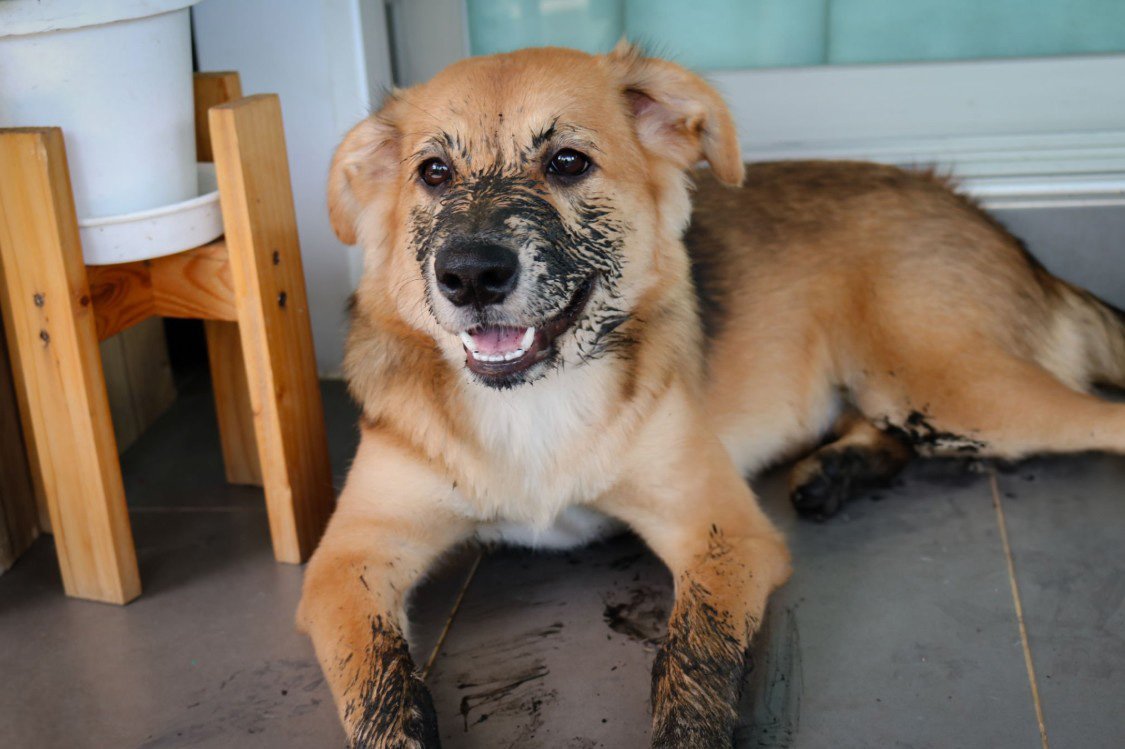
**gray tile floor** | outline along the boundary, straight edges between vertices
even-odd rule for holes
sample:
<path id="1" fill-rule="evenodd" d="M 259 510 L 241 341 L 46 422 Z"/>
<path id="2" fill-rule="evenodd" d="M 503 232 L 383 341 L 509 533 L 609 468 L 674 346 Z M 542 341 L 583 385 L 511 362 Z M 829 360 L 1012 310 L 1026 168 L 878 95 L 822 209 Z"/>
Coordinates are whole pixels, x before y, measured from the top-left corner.
<path id="1" fill-rule="evenodd" d="M 1052 748 L 1125 747 L 1125 460 L 1105 455 L 1038 460 L 1001 474 L 986 466 L 916 463 L 896 486 L 851 504 L 836 520 L 821 525 L 794 518 L 775 475 L 759 482 L 764 504 L 790 537 L 798 572 L 775 598 L 748 677 L 737 740 L 738 747 L 1040 747 L 1038 704 Z M 50 540 L 44 539 L 0 581 L 0 746 L 14 749 L 64 747 L 342 747 L 344 739 L 309 644 L 292 626 L 302 569 L 273 563 L 260 491 L 224 486 L 208 392 L 196 386 L 123 458 L 145 594 L 124 609 L 63 598 Z M 636 539 L 624 537 L 563 555 L 465 549 L 452 554 L 415 597 L 413 642 L 419 663 L 434 660 L 429 672 L 446 748 L 642 747 L 646 742 L 648 668 L 670 604 L 670 577 Z M 341 475 L 355 446 L 354 412 L 338 382 L 324 387 L 333 461 Z M 1022 600 L 1026 645 L 1013 599 L 1011 569 Z M 1029 653 L 1036 672 L 1037 701 L 1025 659 Z"/>

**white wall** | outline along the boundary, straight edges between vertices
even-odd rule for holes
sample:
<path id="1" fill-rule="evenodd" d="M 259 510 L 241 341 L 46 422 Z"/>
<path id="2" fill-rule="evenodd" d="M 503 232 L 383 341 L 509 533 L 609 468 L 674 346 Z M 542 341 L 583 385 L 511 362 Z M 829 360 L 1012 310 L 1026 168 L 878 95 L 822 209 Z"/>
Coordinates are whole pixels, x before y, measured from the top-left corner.
<path id="1" fill-rule="evenodd" d="M 390 83 L 390 67 L 382 2 L 369 0 L 205 0 L 193 8 L 193 26 L 199 70 L 235 70 L 240 73 L 244 93 L 278 93 L 281 102 L 318 364 L 322 376 L 339 376 L 346 322 L 345 303 L 357 280 L 361 262 L 358 251 L 340 244 L 330 229 L 325 201 L 325 183 L 332 152 L 348 129 L 367 114 Z"/>

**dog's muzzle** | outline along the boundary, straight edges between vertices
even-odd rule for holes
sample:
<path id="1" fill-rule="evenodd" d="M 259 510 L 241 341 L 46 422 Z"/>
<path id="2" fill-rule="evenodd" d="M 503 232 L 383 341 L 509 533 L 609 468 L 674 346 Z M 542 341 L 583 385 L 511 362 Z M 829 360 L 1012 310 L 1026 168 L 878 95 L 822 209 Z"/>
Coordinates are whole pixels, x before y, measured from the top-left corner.
<path id="1" fill-rule="evenodd" d="M 460 336 L 467 355 L 466 366 L 484 380 L 499 384 L 510 383 L 516 376 L 551 357 L 555 352 L 555 340 L 572 327 L 582 314 L 593 291 L 595 279 L 591 277 L 579 287 L 566 307 L 558 314 L 538 326 L 478 326 L 462 332 Z"/>

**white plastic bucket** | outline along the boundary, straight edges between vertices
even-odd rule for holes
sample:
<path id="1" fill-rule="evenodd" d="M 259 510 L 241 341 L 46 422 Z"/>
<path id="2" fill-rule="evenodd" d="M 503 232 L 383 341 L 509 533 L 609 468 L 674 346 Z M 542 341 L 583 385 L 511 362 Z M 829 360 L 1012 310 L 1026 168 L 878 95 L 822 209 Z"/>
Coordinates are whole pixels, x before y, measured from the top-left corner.
<path id="1" fill-rule="evenodd" d="M 60 126 L 63 130 L 78 217 L 85 219 L 137 212 L 191 199 L 199 195 L 195 159 L 192 69 L 189 6 L 199 0 L 5 0 L 0 3 L 0 127 L 29 126 Z"/>

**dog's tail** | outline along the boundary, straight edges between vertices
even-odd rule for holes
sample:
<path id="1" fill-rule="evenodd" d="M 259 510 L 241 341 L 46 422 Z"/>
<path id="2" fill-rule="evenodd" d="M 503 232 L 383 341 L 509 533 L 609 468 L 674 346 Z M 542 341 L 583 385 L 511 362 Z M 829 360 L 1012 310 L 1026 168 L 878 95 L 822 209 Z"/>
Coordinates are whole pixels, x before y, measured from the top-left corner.
<path id="1" fill-rule="evenodd" d="M 1056 345 L 1062 344 L 1063 349 L 1075 357 L 1072 364 L 1080 370 L 1080 379 L 1091 385 L 1108 385 L 1125 389 L 1125 312 L 1091 293 L 1062 281 L 1058 281 L 1059 304 L 1056 310 Z"/>

